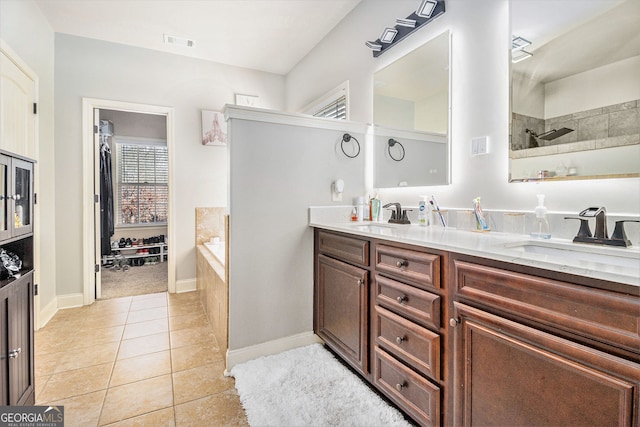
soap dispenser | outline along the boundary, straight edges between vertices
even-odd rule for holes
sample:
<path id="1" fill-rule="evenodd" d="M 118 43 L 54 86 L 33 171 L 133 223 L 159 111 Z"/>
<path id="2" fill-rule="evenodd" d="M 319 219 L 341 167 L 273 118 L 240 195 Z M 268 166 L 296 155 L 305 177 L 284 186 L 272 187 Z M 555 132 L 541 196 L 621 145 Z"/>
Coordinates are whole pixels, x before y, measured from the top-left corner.
<path id="1" fill-rule="evenodd" d="M 542 194 L 537 194 L 538 204 L 535 209 L 535 215 L 532 228 L 530 235 L 535 238 L 549 239 L 551 236 L 550 229 L 547 217 L 548 209 L 544 206 L 544 202 L 545 196 Z"/>

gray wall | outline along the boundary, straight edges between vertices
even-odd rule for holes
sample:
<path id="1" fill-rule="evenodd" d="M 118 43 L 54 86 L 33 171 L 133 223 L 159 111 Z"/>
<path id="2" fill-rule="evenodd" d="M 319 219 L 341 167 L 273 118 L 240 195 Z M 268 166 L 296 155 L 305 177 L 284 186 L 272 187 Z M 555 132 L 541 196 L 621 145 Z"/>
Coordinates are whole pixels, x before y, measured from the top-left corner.
<path id="1" fill-rule="evenodd" d="M 330 123 L 336 130 L 268 123 L 252 120 L 230 119 L 230 176 L 229 291 L 229 347 L 231 351 L 277 339 L 312 331 L 313 299 L 313 232 L 308 226 L 308 206 L 326 205 L 331 196 L 331 183 L 338 178 L 345 180 L 344 204 L 351 204 L 353 197 L 365 194 L 360 192 L 364 185 L 364 154 L 352 159 L 344 156 L 338 147 L 343 134 L 345 123 Z M 361 131 L 348 131 L 360 141 L 364 141 L 364 125 L 356 125 Z M 319 125 L 327 120 L 316 119 Z"/>
<path id="2" fill-rule="evenodd" d="M 82 98 L 86 97 L 174 107 L 175 111 L 175 146 L 174 161 L 176 196 L 170 203 L 175 207 L 176 241 L 171 243 L 176 248 L 177 281 L 195 279 L 195 206 L 224 206 L 226 202 L 226 183 L 227 175 L 226 148 L 201 146 L 201 109 L 221 110 L 226 103 L 233 103 L 235 93 L 251 93 L 259 96 L 263 106 L 280 110 L 283 106 L 283 76 L 222 65 L 200 60 L 56 33 L 56 82 L 56 178 L 58 196 L 56 228 L 64 238 L 57 241 L 56 251 L 64 268 L 58 271 L 58 295 L 82 292 L 82 267 L 80 261 L 68 262 L 82 259 L 82 122 Z"/>

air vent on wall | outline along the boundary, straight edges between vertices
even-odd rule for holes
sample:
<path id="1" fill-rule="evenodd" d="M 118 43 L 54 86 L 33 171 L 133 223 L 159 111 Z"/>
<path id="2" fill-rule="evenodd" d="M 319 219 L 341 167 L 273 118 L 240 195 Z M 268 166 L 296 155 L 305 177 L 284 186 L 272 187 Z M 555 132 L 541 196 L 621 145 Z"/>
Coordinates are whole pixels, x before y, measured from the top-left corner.
<path id="1" fill-rule="evenodd" d="M 182 37 L 172 35 L 164 34 L 164 40 L 165 44 L 180 46 L 185 47 L 190 47 L 190 48 L 195 46 L 195 42 L 192 40 Z"/>

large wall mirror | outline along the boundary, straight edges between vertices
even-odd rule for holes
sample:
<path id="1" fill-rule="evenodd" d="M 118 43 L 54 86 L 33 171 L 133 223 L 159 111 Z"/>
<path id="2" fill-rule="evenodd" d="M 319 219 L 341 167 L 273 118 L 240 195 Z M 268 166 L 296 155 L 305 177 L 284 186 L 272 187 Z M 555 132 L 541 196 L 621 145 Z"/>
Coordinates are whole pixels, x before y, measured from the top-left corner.
<path id="1" fill-rule="evenodd" d="M 374 74 L 374 125 L 373 129 L 374 187 L 380 188 L 439 185 L 448 184 L 450 173 L 449 125 L 450 73 L 450 33 L 447 31 L 385 67 Z"/>
<path id="2" fill-rule="evenodd" d="M 640 176 L 640 0 L 549 1 L 543 0 L 511 0 L 511 33 L 521 44 L 532 43 L 512 53 L 511 119 L 509 160 L 511 181 L 618 178 Z"/>

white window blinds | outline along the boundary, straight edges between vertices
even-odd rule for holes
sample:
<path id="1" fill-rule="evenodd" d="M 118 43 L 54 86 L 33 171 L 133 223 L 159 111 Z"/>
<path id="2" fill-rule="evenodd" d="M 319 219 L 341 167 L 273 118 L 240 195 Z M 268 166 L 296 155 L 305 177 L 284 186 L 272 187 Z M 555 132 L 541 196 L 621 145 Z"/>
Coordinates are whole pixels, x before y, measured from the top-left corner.
<path id="1" fill-rule="evenodd" d="M 117 150 L 117 204 L 117 225 L 132 224 L 166 223 L 168 215 L 168 158 L 166 146 L 153 146 L 119 143 L 115 145 Z"/>
<path id="2" fill-rule="evenodd" d="M 316 117 L 320 117 L 338 119 L 346 120 L 346 96 L 342 96 L 331 103 L 327 105 L 320 110 L 313 114 Z"/>

